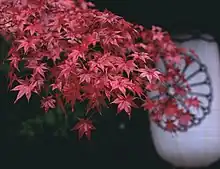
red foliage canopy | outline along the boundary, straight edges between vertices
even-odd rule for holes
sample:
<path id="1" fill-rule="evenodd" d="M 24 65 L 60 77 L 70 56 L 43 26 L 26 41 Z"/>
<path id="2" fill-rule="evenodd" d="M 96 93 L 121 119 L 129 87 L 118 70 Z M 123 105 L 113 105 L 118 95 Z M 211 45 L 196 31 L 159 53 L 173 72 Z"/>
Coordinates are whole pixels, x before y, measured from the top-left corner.
<path id="1" fill-rule="evenodd" d="M 149 111 L 153 119 L 158 123 L 158 118 L 166 113 L 181 117 L 181 123 L 185 123 L 191 117 L 180 116 L 181 109 L 177 108 L 175 99 L 172 100 L 172 104 L 171 113 L 166 108 L 163 97 L 153 101 L 149 96 L 149 92 L 154 91 L 158 91 L 161 93 L 166 93 L 168 89 L 166 83 L 176 77 L 181 77 L 178 66 L 179 62 L 186 55 L 181 55 L 184 50 L 177 48 L 167 32 L 163 32 L 161 28 L 153 26 L 151 30 L 144 29 L 142 26 L 129 23 L 122 18 L 106 10 L 102 12 L 92 8 L 94 4 L 81 0 L 8 0 L 4 1 L 0 0 L 0 33 L 13 42 L 9 53 L 8 60 L 10 60 L 10 87 L 13 85 L 12 91 L 18 91 L 17 100 L 24 96 L 29 100 L 33 93 L 38 94 L 42 99 L 42 107 L 46 111 L 55 108 L 57 104 L 66 112 L 67 105 L 71 105 L 73 111 L 76 102 L 81 102 L 88 101 L 88 106 L 86 112 L 94 111 L 101 112 L 103 107 L 105 107 L 112 103 L 118 105 L 118 113 L 123 110 L 131 117 L 132 107 L 143 107 Z M 91 129 L 94 129 L 93 125 L 87 120 L 81 120 L 75 129 L 80 129 L 80 138 L 84 132 L 89 136 Z M 162 58 L 166 63 L 168 73 L 164 74 L 159 70 L 157 70 L 155 64 Z M 169 120 L 168 126 L 168 130 L 173 132 L 175 129 Z M 193 101 L 187 101 L 188 104 L 192 104 L 198 106 Z M 25 76 L 20 73 L 26 71 Z"/>

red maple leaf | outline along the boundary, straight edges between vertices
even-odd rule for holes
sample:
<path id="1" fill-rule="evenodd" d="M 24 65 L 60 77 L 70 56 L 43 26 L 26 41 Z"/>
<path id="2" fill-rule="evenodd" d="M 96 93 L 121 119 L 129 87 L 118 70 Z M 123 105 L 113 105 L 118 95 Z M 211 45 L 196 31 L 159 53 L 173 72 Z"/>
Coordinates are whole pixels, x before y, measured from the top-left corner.
<path id="1" fill-rule="evenodd" d="M 91 138 L 91 130 L 95 130 L 96 129 L 92 123 L 92 121 L 88 119 L 80 119 L 79 122 L 70 130 L 78 130 L 79 139 L 81 139 L 84 134 L 85 134 L 85 135 L 88 139 L 89 141 Z"/>
<path id="2" fill-rule="evenodd" d="M 68 55 L 70 59 L 72 59 L 73 62 L 75 62 L 79 59 L 77 58 L 81 58 L 85 60 L 85 57 L 83 51 L 82 51 L 79 49 L 72 49 L 70 54 Z"/>
<path id="3" fill-rule="evenodd" d="M 132 56 L 134 57 L 133 60 L 139 59 L 143 61 L 144 63 L 148 62 L 146 61 L 149 60 L 153 61 L 153 59 L 149 56 L 150 55 L 144 52 L 142 52 L 138 53 L 136 52 L 131 55 Z"/>
<path id="4" fill-rule="evenodd" d="M 186 96 L 187 93 L 185 88 L 176 86 L 174 86 L 175 92 L 176 93 L 181 96 L 183 97 Z"/>
<path id="5" fill-rule="evenodd" d="M 45 98 L 44 96 L 41 101 L 41 107 L 46 111 L 44 112 L 49 112 L 47 111 L 51 108 L 55 108 L 55 104 L 56 100 L 52 98 L 54 97 L 53 96 L 49 96 Z"/>
<path id="6" fill-rule="evenodd" d="M 187 65 L 191 64 L 193 61 L 193 59 L 191 57 L 187 56 L 184 58 L 186 65 Z"/>
<path id="7" fill-rule="evenodd" d="M 110 84 L 112 88 L 111 91 L 112 89 L 112 91 L 117 89 L 124 94 L 126 93 L 126 89 L 128 89 L 132 90 L 132 87 L 134 87 L 134 85 L 128 78 L 124 78 L 119 76 L 115 76 L 113 80 L 109 82 L 111 83 Z"/>
<path id="8" fill-rule="evenodd" d="M 129 60 L 125 62 L 120 64 L 120 66 L 119 64 L 117 68 L 119 71 L 123 71 L 121 72 L 125 71 L 128 77 L 130 77 L 130 72 L 132 72 L 136 69 L 134 68 L 137 68 L 137 66 L 134 62 L 134 60 Z"/>
<path id="9" fill-rule="evenodd" d="M 62 50 L 60 47 L 54 47 L 52 48 L 51 46 L 52 50 L 50 52 L 50 56 L 49 54 L 48 58 L 53 60 L 54 63 L 58 60 L 60 59 L 60 54 Z"/>
<path id="10" fill-rule="evenodd" d="M 36 45 L 40 40 L 40 39 L 33 37 L 28 37 L 30 38 L 23 37 L 23 39 L 22 40 L 18 40 L 16 41 L 20 43 L 20 44 L 17 49 L 18 50 L 22 48 L 24 48 L 24 51 L 25 53 L 31 48 L 35 50 L 36 50 Z"/>
<path id="11" fill-rule="evenodd" d="M 29 68 L 33 69 L 33 75 L 39 74 L 40 75 L 44 78 L 45 76 L 46 69 L 47 70 L 49 69 L 47 68 L 45 63 L 41 63 L 41 64 L 34 63 L 34 64 L 27 65 L 27 68 Z"/>
<path id="12" fill-rule="evenodd" d="M 156 40 L 161 41 L 163 38 L 164 37 L 164 33 L 163 33 L 161 28 L 160 27 L 152 26 L 153 40 Z"/>
<path id="13" fill-rule="evenodd" d="M 63 91 L 63 95 L 67 103 L 70 103 L 72 108 L 72 111 L 74 111 L 74 108 L 76 100 L 81 100 L 80 87 L 80 85 L 78 81 L 77 80 L 73 80 L 72 82 L 65 85 L 64 84 Z"/>
<path id="14" fill-rule="evenodd" d="M 137 84 L 134 84 L 134 86 L 132 88 L 133 93 L 138 95 L 140 98 L 142 96 L 144 92 L 142 88 Z"/>
<path id="15" fill-rule="evenodd" d="M 120 113 L 122 110 L 126 110 L 125 111 L 128 115 L 130 118 L 131 114 L 131 109 L 132 107 L 136 107 L 137 109 L 137 105 L 133 102 L 134 98 L 133 97 L 129 95 L 125 96 L 118 95 L 117 97 L 112 103 L 118 104 L 118 108 L 117 113 Z"/>
<path id="16" fill-rule="evenodd" d="M 169 102 L 166 106 L 164 110 L 164 114 L 169 118 L 175 116 L 179 115 L 178 114 L 179 109 L 178 108 L 176 104 L 172 103 Z"/>
<path id="17" fill-rule="evenodd" d="M 150 90 L 148 91 L 153 91 L 157 90 L 159 86 L 153 82 L 146 84 L 145 89 Z"/>
<path id="18" fill-rule="evenodd" d="M 165 131 L 168 131 L 174 133 L 177 131 L 177 127 L 175 123 L 174 125 L 174 121 L 170 120 L 169 120 L 166 122 Z"/>
<path id="19" fill-rule="evenodd" d="M 65 63 L 58 66 L 60 69 L 61 70 L 58 77 L 59 78 L 63 77 L 66 78 L 70 77 L 70 76 L 74 69 L 76 64 L 73 63 L 75 62 L 67 61 Z"/>
<path id="20" fill-rule="evenodd" d="M 167 60 L 171 63 L 174 64 L 180 64 L 182 57 L 179 55 L 174 55 L 176 56 L 169 55 L 171 56 L 167 56 L 166 59 Z"/>
<path id="21" fill-rule="evenodd" d="M 79 69 L 80 74 L 79 72 L 80 82 L 79 81 L 80 84 L 84 82 L 89 83 L 90 83 L 93 78 L 95 78 L 95 74 L 94 73 L 90 71 L 85 69 L 84 67 L 82 70 Z"/>
<path id="22" fill-rule="evenodd" d="M 16 99 L 14 102 L 15 103 L 23 96 L 25 95 L 28 101 L 30 100 L 31 94 L 34 90 L 34 89 L 36 86 L 36 84 L 30 83 L 28 78 L 24 79 L 26 80 L 19 80 L 17 81 L 21 84 L 17 86 L 10 90 L 13 91 L 19 91 Z"/>
<path id="23" fill-rule="evenodd" d="M 147 77 L 148 81 L 151 83 L 151 82 L 154 78 L 160 80 L 160 77 L 161 73 L 155 69 L 151 69 L 147 68 L 144 69 L 142 68 L 138 69 L 137 71 L 141 72 L 140 77 L 145 78 L 143 77 Z"/>
<path id="24" fill-rule="evenodd" d="M 72 0 L 68 0 L 62 1 L 64 0 L 58 0 L 58 3 L 62 5 L 66 8 L 74 8 L 75 6 L 75 5 Z"/>
<path id="25" fill-rule="evenodd" d="M 193 117 L 192 114 L 188 113 L 182 113 L 179 118 L 179 124 L 183 126 L 186 126 L 186 128 L 191 120 L 192 122 Z"/>
<path id="26" fill-rule="evenodd" d="M 141 106 L 144 107 L 144 110 L 153 110 L 154 109 L 156 105 L 155 102 L 154 102 L 150 99 L 146 98 L 146 99 L 143 105 Z"/>
<path id="27" fill-rule="evenodd" d="M 93 35 L 90 35 L 85 38 L 85 43 L 87 46 L 88 47 L 91 43 L 94 47 L 97 41 L 96 37 L 97 33 L 93 33 Z"/>
<path id="28" fill-rule="evenodd" d="M 12 71 L 9 71 L 8 76 L 9 80 L 8 89 L 11 89 L 14 82 L 17 81 L 18 81 L 18 77 L 17 76 L 14 72 L 15 71 L 10 70 Z"/>
<path id="29" fill-rule="evenodd" d="M 21 60 L 20 56 L 18 54 L 12 53 L 12 55 L 8 60 L 12 61 L 10 63 L 11 66 L 15 68 L 15 69 L 19 71 L 18 65 Z"/>
<path id="30" fill-rule="evenodd" d="M 27 31 L 31 31 L 30 32 L 31 37 L 33 34 L 37 32 L 38 33 L 42 33 L 43 32 L 43 28 L 41 24 L 40 23 L 36 23 L 36 24 L 29 25 L 23 30 Z"/>
<path id="31" fill-rule="evenodd" d="M 60 15 L 55 15 L 55 16 L 52 20 L 51 18 L 51 23 L 49 24 L 48 25 L 52 31 L 56 31 L 61 32 L 61 30 L 66 23 L 67 21 L 65 19 L 65 15 L 62 15 L 60 12 Z"/>
<path id="32" fill-rule="evenodd" d="M 193 97 L 185 99 L 185 104 L 190 107 L 192 107 L 199 108 L 200 106 L 200 102 L 197 97 Z"/>

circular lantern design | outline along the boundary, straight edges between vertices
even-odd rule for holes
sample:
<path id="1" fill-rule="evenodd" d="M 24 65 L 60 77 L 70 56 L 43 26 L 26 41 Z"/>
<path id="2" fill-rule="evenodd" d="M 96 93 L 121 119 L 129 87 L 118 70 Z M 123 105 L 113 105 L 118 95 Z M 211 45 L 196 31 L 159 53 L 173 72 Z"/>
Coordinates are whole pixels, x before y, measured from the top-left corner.
<path id="1" fill-rule="evenodd" d="M 156 150 L 161 157 L 176 167 L 204 167 L 209 165 L 216 161 L 220 158 L 220 99 L 219 89 L 220 83 L 220 58 L 218 46 L 212 37 L 208 35 L 201 35 L 202 38 L 195 37 L 188 35 L 178 38 L 181 42 L 177 42 L 177 37 L 174 41 L 176 41 L 178 46 L 189 49 L 193 49 L 198 56 L 194 55 L 189 55 L 190 60 L 189 65 L 181 61 L 181 73 L 185 75 L 185 80 L 187 80 L 188 86 L 192 89 L 187 91 L 187 95 L 182 95 L 175 93 L 174 87 L 183 87 L 184 83 L 173 77 L 173 82 L 169 87 L 166 97 L 173 97 L 179 101 L 178 105 L 187 111 L 187 103 L 182 100 L 195 97 L 198 101 L 192 99 L 196 104 L 200 101 L 200 106 L 196 109 L 189 108 L 193 116 L 187 125 L 188 130 L 186 132 L 186 127 L 182 126 L 180 121 L 176 120 L 177 126 L 177 131 L 176 135 L 171 134 L 170 132 L 164 131 L 164 123 L 168 119 L 164 119 L 162 123 L 158 124 L 153 121 L 150 121 L 152 137 Z M 166 73 L 166 64 L 161 60 L 158 64 L 158 68 Z M 160 95 L 154 95 L 152 98 L 164 97 Z M 204 38 L 209 39 L 207 42 Z M 182 40 L 185 38 L 186 41 Z"/>
<path id="2" fill-rule="evenodd" d="M 181 69 L 180 67 L 181 72 L 180 73 L 184 75 L 185 79 L 181 81 L 181 78 L 173 78 L 170 84 L 168 81 L 168 85 L 166 93 L 151 96 L 151 99 L 167 98 L 164 104 L 170 104 L 171 98 L 175 99 L 178 103 L 178 107 L 182 109 L 185 115 L 181 118 L 177 118 L 171 117 L 170 118 L 164 117 L 157 125 L 166 131 L 166 125 L 169 120 L 174 123 L 176 127 L 176 131 L 186 132 L 188 129 L 192 127 L 200 124 L 210 112 L 213 95 L 212 92 L 212 88 L 210 75 L 209 75 L 207 66 L 201 62 L 201 61 L 198 57 L 188 54 L 186 59 L 182 60 Z M 165 73 L 167 72 L 166 67 L 166 63 L 161 59 L 158 67 L 162 68 Z M 194 108 L 188 107 L 187 102 L 191 102 L 191 104 L 195 104 L 199 103 L 198 108 Z M 189 90 L 185 92 L 181 95 L 181 90 L 189 87 Z M 172 105 L 163 111 L 172 111 Z M 173 105 L 174 112 L 176 110 L 175 105 Z M 180 92 L 174 92 L 178 90 Z M 190 114 L 188 117 L 188 112 Z"/>

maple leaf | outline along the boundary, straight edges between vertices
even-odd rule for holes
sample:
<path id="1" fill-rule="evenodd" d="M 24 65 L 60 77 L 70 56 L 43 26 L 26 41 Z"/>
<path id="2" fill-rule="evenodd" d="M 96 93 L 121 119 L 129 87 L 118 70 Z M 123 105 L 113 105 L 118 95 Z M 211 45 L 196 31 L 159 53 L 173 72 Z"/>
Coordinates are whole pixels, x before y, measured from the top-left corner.
<path id="1" fill-rule="evenodd" d="M 18 65 L 21 60 L 20 56 L 17 54 L 12 53 L 11 57 L 7 59 L 10 60 L 10 65 L 15 68 L 15 69 L 19 71 Z"/>
<path id="2" fill-rule="evenodd" d="M 89 8 L 90 7 L 94 7 L 95 5 L 91 2 L 87 2 L 84 0 L 78 0 L 78 1 L 80 4 L 81 8 L 85 10 Z"/>
<path id="3" fill-rule="evenodd" d="M 135 92 L 140 98 L 144 93 L 144 92 L 142 88 L 137 84 L 134 84 L 132 87 L 132 91 L 135 95 Z"/>
<path id="4" fill-rule="evenodd" d="M 51 108 L 55 108 L 55 105 L 56 101 L 57 100 L 53 99 L 53 96 L 49 96 L 45 98 L 45 97 L 42 98 L 41 103 L 41 108 L 44 108 L 45 112 L 49 112 L 47 111 Z"/>
<path id="5" fill-rule="evenodd" d="M 192 114 L 188 113 L 182 113 L 179 118 L 179 124 L 183 126 L 188 126 L 190 121 L 192 121 L 193 117 Z"/>
<path id="6" fill-rule="evenodd" d="M 76 65 L 77 64 L 73 64 L 75 63 L 70 61 L 65 61 L 65 63 L 61 65 L 57 66 L 61 69 L 61 71 L 58 77 L 59 78 L 61 78 L 63 76 L 65 78 L 69 77 L 73 71 Z"/>
<path id="7" fill-rule="evenodd" d="M 182 58 L 180 55 L 174 55 L 176 56 L 169 55 L 171 56 L 166 56 L 166 61 L 167 59 L 170 63 L 174 64 L 178 64 L 179 66 Z"/>
<path id="8" fill-rule="evenodd" d="M 115 79 L 111 81 L 110 80 L 110 84 L 112 88 L 111 91 L 118 89 L 120 91 L 125 95 L 126 91 L 126 89 L 128 89 L 132 90 L 132 87 L 134 87 L 134 85 L 129 79 L 118 76 L 113 78 Z"/>
<path id="9" fill-rule="evenodd" d="M 168 131 L 174 133 L 177 131 L 177 127 L 175 123 L 174 125 L 174 121 L 170 120 L 169 120 L 166 122 L 165 131 Z"/>
<path id="10" fill-rule="evenodd" d="M 68 55 L 69 58 L 74 62 L 76 62 L 78 59 L 80 55 L 80 51 L 79 51 L 75 49 L 73 49 Z"/>
<path id="11" fill-rule="evenodd" d="M 31 36 L 35 34 L 33 33 L 37 33 L 36 32 L 40 34 L 41 33 L 43 32 L 43 28 L 41 24 L 40 23 L 36 23 L 36 24 L 29 25 L 23 30 L 26 31 L 30 31 L 30 34 Z"/>
<path id="12" fill-rule="evenodd" d="M 116 61 L 113 59 L 117 59 L 116 58 L 112 56 L 108 53 L 104 54 L 102 57 L 98 57 L 98 58 L 97 61 L 93 60 L 89 61 L 88 63 L 91 71 L 95 71 L 96 72 L 100 69 L 104 72 L 106 67 L 113 69 L 115 69 L 115 66 L 113 62 Z M 118 58 L 117 62 L 119 60 Z M 98 54 L 96 55 L 98 56 Z"/>
<path id="13" fill-rule="evenodd" d="M 10 72 L 9 70 L 8 77 L 10 81 L 8 85 L 8 89 L 11 89 L 14 82 L 17 81 L 18 81 L 18 77 L 17 76 L 14 72 L 14 71 L 11 70 Z"/>
<path id="14" fill-rule="evenodd" d="M 175 93 L 176 93 L 181 96 L 186 96 L 187 93 L 185 89 L 177 86 L 175 86 L 174 89 L 175 89 Z"/>
<path id="15" fill-rule="evenodd" d="M 108 23 L 112 24 L 113 22 L 119 20 L 117 19 L 121 19 L 121 17 L 119 16 L 117 16 L 111 13 L 110 11 L 106 10 L 102 13 L 100 14 L 102 15 L 96 16 L 96 22 L 98 22 L 102 23 L 102 25 L 106 23 Z"/>
<path id="16" fill-rule="evenodd" d="M 49 56 L 47 57 L 51 59 L 52 59 L 55 64 L 56 60 L 59 60 L 60 59 L 60 55 L 61 51 L 62 51 L 60 47 L 56 47 L 56 48 L 53 47 L 52 51 L 51 51 Z"/>
<path id="17" fill-rule="evenodd" d="M 164 33 L 160 31 L 162 31 L 162 29 L 160 27 L 152 26 L 153 38 L 153 40 L 157 40 L 161 41 L 163 39 L 164 35 Z"/>
<path id="18" fill-rule="evenodd" d="M 58 0 L 58 3 L 62 5 L 66 8 L 74 8 L 75 6 L 75 5 L 72 0 L 68 0 L 62 1 L 64 0 Z"/>
<path id="19" fill-rule="evenodd" d="M 193 61 L 194 60 L 190 57 L 188 56 L 184 58 L 186 66 L 187 65 L 188 65 L 192 63 Z"/>
<path id="20" fill-rule="evenodd" d="M 31 93 L 33 92 L 36 85 L 37 84 L 30 83 L 28 78 L 24 79 L 26 80 L 21 80 L 21 79 L 17 81 L 21 84 L 17 86 L 14 88 L 10 90 L 13 91 L 19 91 L 15 101 L 13 102 L 15 103 L 23 96 L 25 95 L 28 101 L 28 103 L 31 97 Z"/>
<path id="21" fill-rule="evenodd" d="M 97 109 L 95 110 L 101 114 L 101 111 L 103 107 L 107 107 L 108 109 L 108 107 L 106 103 L 104 95 L 100 95 L 99 93 L 99 96 L 89 97 L 89 102 L 87 108 L 87 112 L 88 112 L 92 109 Z"/>
<path id="22" fill-rule="evenodd" d="M 66 22 L 65 17 L 65 15 L 60 15 L 62 14 L 58 15 L 55 15 L 54 19 L 51 19 L 51 23 L 47 25 L 50 26 L 50 29 L 56 31 L 61 32 L 62 27 L 63 29 L 63 24 L 64 26 Z"/>
<path id="23" fill-rule="evenodd" d="M 44 78 L 38 74 L 32 74 L 30 79 L 30 83 L 36 84 L 35 85 L 35 89 L 32 91 L 38 94 L 39 94 L 41 90 L 41 86 L 42 88 L 44 84 Z"/>
<path id="24" fill-rule="evenodd" d="M 112 103 L 118 104 L 118 108 L 117 113 L 120 113 L 122 110 L 126 110 L 125 111 L 128 115 L 130 119 L 131 113 L 131 107 L 136 107 L 137 109 L 137 105 L 133 102 L 134 98 L 133 97 L 129 95 L 125 96 L 118 95 L 117 97 Z"/>
<path id="25" fill-rule="evenodd" d="M 150 110 L 150 111 L 154 109 L 156 105 L 155 102 L 154 102 L 150 99 L 146 98 L 145 102 L 144 103 L 143 105 L 142 103 L 142 107 L 144 107 L 144 110 Z"/>
<path id="26" fill-rule="evenodd" d="M 189 106 L 189 107 L 193 107 L 198 108 L 200 107 L 200 102 L 197 97 L 193 97 L 185 99 L 185 104 Z"/>
<path id="27" fill-rule="evenodd" d="M 72 111 L 74 111 L 74 106 L 77 99 L 80 100 L 81 100 L 80 87 L 80 85 L 78 81 L 77 80 L 73 80 L 75 81 L 71 81 L 70 83 L 65 84 L 62 91 L 63 93 L 63 95 L 67 103 L 70 103 L 72 108 Z"/>
<path id="28" fill-rule="evenodd" d="M 47 68 L 45 63 L 37 64 L 38 63 L 34 64 L 31 64 L 26 67 L 34 69 L 33 70 L 33 75 L 39 74 L 40 75 L 45 78 L 45 73 L 47 69 L 48 71 L 48 68 Z"/>
<path id="29" fill-rule="evenodd" d="M 52 91 L 54 91 L 56 89 L 60 90 L 61 92 L 62 88 L 62 82 L 58 82 L 50 85 L 52 87 Z"/>
<path id="30" fill-rule="evenodd" d="M 88 112 L 92 109 L 96 109 L 96 111 L 98 111 L 101 115 L 101 111 L 102 107 L 108 107 L 105 100 L 105 96 L 103 92 L 103 88 L 102 87 L 104 86 L 97 86 L 89 84 L 84 85 L 86 86 L 82 86 L 82 89 L 84 93 L 82 96 L 83 98 L 88 100 L 89 102 L 88 101 L 87 112 Z M 106 95 L 106 92 L 105 93 Z"/>
<path id="31" fill-rule="evenodd" d="M 84 39 L 86 46 L 89 46 L 91 43 L 94 47 L 96 44 L 97 40 L 96 35 L 97 37 L 97 33 L 93 33 L 93 35 L 86 36 L 85 41 Z"/>
<path id="32" fill-rule="evenodd" d="M 38 38 L 30 37 L 31 38 L 22 37 L 25 39 L 19 40 L 16 41 L 20 43 L 20 44 L 17 49 L 18 50 L 22 48 L 24 48 L 24 52 L 27 53 L 27 51 L 31 48 L 35 50 L 36 50 L 36 45 L 39 41 L 39 39 Z"/>
<path id="33" fill-rule="evenodd" d="M 118 65 L 117 69 L 120 71 L 125 71 L 128 77 L 130 77 L 129 74 L 130 76 L 130 72 L 132 72 L 136 69 L 134 68 L 137 68 L 137 66 L 134 62 L 134 60 L 129 60 L 125 62 L 119 65 Z"/>
<path id="34" fill-rule="evenodd" d="M 164 110 L 164 114 L 169 118 L 177 115 L 179 110 L 178 109 L 177 105 L 171 102 L 170 104 L 170 102 L 168 103 L 167 104 Z"/>
<path id="35" fill-rule="evenodd" d="M 85 134 L 85 135 L 88 139 L 89 141 L 91 138 L 91 130 L 95 130 L 96 129 L 92 123 L 92 121 L 88 119 L 79 119 L 79 121 L 71 130 L 71 131 L 74 130 L 78 130 L 79 139 L 81 139 L 84 134 Z"/>
<path id="36" fill-rule="evenodd" d="M 133 60 L 139 59 L 143 61 L 145 63 L 146 63 L 148 59 L 149 60 L 153 61 L 153 60 L 149 55 L 148 53 L 142 52 L 140 53 L 136 52 L 130 55 L 134 57 L 133 59 L 135 59 Z"/>
<path id="37" fill-rule="evenodd" d="M 145 89 L 146 89 L 150 91 L 156 91 L 154 90 L 158 89 L 158 85 L 157 85 L 154 83 L 148 83 L 147 85 L 146 83 Z"/>
<path id="38" fill-rule="evenodd" d="M 87 82 L 85 83 L 90 83 L 91 82 L 91 78 L 92 79 L 95 77 L 93 73 L 88 70 L 85 70 L 81 72 L 79 76 L 80 78 L 80 83 Z"/>
<path id="39" fill-rule="evenodd" d="M 153 69 L 145 68 L 146 69 L 141 68 L 136 70 L 139 72 L 141 72 L 140 77 L 144 78 L 145 76 L 147 78 L 150 83 L 151 83 L 152 79 L 156 78 L 156 79 L 160 80 L 160 75 L 162 74 L 158 71 L 155 70 L 157 69 Z"/>

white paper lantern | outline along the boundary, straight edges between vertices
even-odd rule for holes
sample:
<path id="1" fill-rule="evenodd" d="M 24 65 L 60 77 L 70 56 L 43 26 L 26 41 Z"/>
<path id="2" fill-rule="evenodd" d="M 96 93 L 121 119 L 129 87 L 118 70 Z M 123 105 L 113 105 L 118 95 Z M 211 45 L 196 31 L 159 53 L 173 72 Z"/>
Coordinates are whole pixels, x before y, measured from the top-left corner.
<path id="1" fill-rule="evenodd" d="M 194 72 L 199 68 L 202 68 L 190 78 L 188 82 L 192 84 L 198 83 L 194 86 L 191 86 L 192 92 L 197 93 L 202 95 L 197 95 L 198 99 L 205 105 L 210 107 L 206 111 L 210 112 L 205 112 L 201 110 L 197 111 L 193 110 L 195 114 L 204 118 L 200 124 L 195 126 L 191 128 L 186 132 L 180 132 L 175 136 L 168 132 L 160 128 L 153 122 L 150 123 L 151 127 L 152 136 L 154 144 L 159 155 L 165 160 L 169 162 L 175 167 L 205 167 L 217 161 L 220 157 L 220 62 L 219 49 L 217 44 L 211 36 L 207 35 L 201 35 L 201 38 L 188 40 L 177 44 L 182 47 L 187 48 L 193 49 L 198 55 L 201 62 L 207 67 L 202 67 L 195 63 L 188 67 L 185 73 L 186 77 L 187 77 Z M 185 35 L 177 37 L 179 39 L 190 38 L 190 35 Z M 200 82 L 204 82 L 209 75 L 210 79 L 205 83 L 197 84 Z M 207 94 L 207 97 L 203 97 L 203 94 Z M 203 72 L 207 69 L 204 68 L 208 68 L 206 73 Z M 208 97 L 208 96 L 212 96 L 212 99 Z M 206 117 L 204 113 L 208 114 Z M 203 40 L 206 38 L 208 41 Z"/>

